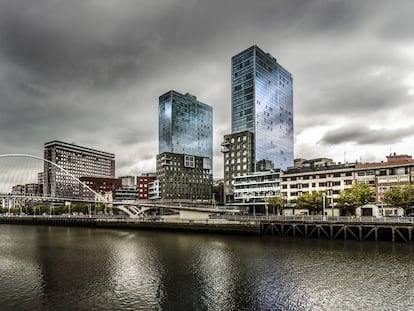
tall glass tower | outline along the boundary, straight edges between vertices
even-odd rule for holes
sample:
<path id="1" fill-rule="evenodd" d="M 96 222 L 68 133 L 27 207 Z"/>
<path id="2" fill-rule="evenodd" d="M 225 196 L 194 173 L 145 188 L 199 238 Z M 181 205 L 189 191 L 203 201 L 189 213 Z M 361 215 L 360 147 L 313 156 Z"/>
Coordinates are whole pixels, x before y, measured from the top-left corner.
<path id="1" fill-rule="evenodd" d="M 192 155 L 212 159 L 212 107 L 205 104 L 197 100 L 195 96 L 188 94 L 184 95 L 172 90 L 159 97 L 159 153 L 167 152 Z"/>
<path id="2" fill-rule="evenodd" d="M 254 134 L 255 171 L 266 170 L 270 168 L 278 168 L 285 169 L 293 164 L 293 142 L 294 138 L 293 121 L 293 82 L 292 75 L 276 61 L 276 59 L 256 46 L 253 46 L 232 57 L 232 133 L 248 130 Z"/>

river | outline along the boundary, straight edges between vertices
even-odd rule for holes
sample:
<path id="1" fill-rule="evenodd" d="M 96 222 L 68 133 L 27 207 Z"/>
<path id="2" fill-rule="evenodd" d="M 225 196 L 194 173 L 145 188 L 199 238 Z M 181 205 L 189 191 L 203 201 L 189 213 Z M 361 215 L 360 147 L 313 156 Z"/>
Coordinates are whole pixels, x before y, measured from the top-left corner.
<path id="1" fill-rule="evenodd" d="M 267 237 L 144 231 L 107 230 L 99 229 L 6 225 L 0 225 L 0 310 L 414 310 L 414 245 L 386 242 L 371 242 L 285 239 Z"/>

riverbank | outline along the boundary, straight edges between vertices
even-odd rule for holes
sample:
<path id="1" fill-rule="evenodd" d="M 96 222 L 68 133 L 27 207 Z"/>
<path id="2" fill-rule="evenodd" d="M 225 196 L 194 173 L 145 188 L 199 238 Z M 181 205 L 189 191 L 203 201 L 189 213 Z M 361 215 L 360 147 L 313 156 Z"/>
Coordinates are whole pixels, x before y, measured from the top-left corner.
<path id="1" fill-rule="evenodd" d="M 340 219 L 341 218 L 327 220 L 304 218 L 300 219 L 290 218 L 285 219 L 266 217 L 256 219 L 239 217 L 232 219 L 189 219 L 167 218 L 118 218 L 106 217 L 98 218 L 94 217 L 24 216 L 3 217 L 0 220 L 0 224 L 38 225 L 49 226 L 88 227 L 120 229 L 199 232 L 227 234 L 262 235 L 311 239 L 374 241 L 385 241 L 411 243 L 413 242 L 414 221 L 409 221 L 371 218 L 363 219 L 348 218 Z"/>
<path id="2" fill-rule="evenodd" d="M 168 219 L 144 219 L 122 218 L 100 218 L 78 217 L 27 217 L 18 217 L 0 217 L 0 224 L 40 225 L 53 226 L 88 227 L 120 229 L 149 230 L 176 231 L 181 231 L 202 232 L 238 234 L 261 235 L 261 229 L 260 222 L 252 221 L 239 222 L 221 219 L 194 220 Z"/>

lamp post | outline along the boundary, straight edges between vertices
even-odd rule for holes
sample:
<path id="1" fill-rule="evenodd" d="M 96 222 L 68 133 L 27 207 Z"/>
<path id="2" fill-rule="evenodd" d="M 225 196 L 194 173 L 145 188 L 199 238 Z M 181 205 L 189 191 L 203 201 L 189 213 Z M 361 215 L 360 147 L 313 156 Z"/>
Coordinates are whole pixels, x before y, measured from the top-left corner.
<path id="1" fill-rule="evenodd" d="M 325 221 L 326 221 L 325 211 L 325 207 L 326 201 L 325 203 L 326 199 L 326 193 L 323 193 L 322 195 L 323 199 L 322 204 L 323 209 L 323 213 L 322 220 Z"/>
<path id="2" fill-rule="evenodd" d="M 215 202 L 215 194 L 213 191 L 212 196 L 212 208 L 215 208 L 216 207 Z"/>
<path id="3" fill-rule="evenodd" d="M 331 199 L 330 197 L 331 201 L 331 205 L 332 217 L 334 217 L 334 203 L 333 190 L 333 186 L 331 182 Z"/>

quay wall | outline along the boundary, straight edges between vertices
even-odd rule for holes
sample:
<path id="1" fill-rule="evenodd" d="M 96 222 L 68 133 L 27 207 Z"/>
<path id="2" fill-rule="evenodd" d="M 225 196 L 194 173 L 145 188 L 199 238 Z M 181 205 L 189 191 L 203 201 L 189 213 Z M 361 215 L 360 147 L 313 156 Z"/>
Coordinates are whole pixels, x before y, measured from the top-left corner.
<path id="1" fill-rule="evenodd" d="M 386 221 L 358 221 L 352 222 L 342 221 L 297 221 L 264 219 L 258 220 L 251 220 L 241 219 L 237 220 L 219 219 L 141 219 L 126 218 L 120 219 L 115 218 L 59 217 L 38 216 L 34 217 L 22 216 L 4 217 L 0 218 L 0 224 L 40 225 L 51 226 L 84 227 L 138 230 L 180 231 L 231 234 L 266 235 L 281 237 L 313 239 L 347 240 L 368 241 L 384 241 L 412 243 L 414 234 L 414 222 Z"/>
<path id="2" fill-rule="evenodd" d="M 163 231 L 184 231 L 238 234 L 261 235 L 261 227 L 259 222 L 250 221 L 246 222 L 237 222 L 225 220 L 185 220 L 181 219 L 173 220 L 154 220 L 134 219 L 128 218 L 124 219 L 102 218 L 81 218 L 77 217 L 72 218 L 62 217 L 0 217 L 0 224 L 40 225 L 53 226 L 84 227 L 109 228 L 114 229 L 160 230 Z"/>

